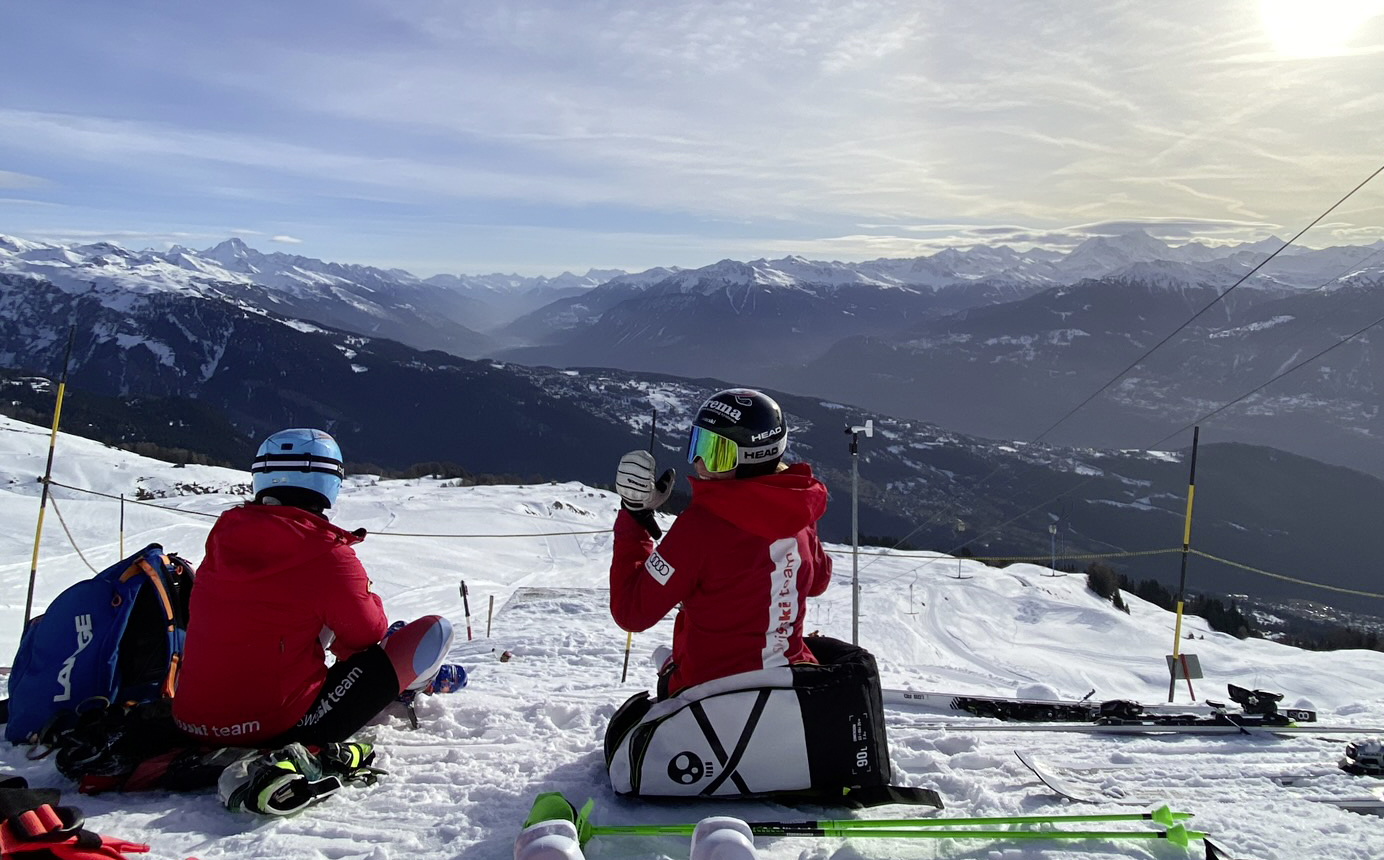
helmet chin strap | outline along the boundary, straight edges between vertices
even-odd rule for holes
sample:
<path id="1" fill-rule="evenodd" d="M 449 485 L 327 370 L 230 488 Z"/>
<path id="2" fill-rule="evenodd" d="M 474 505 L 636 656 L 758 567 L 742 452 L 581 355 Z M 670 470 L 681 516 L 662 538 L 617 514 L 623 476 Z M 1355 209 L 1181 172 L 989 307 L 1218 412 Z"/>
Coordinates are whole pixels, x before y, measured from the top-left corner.
<path id="1" fill-rule="evenodd" d="M 313 492 L 291 487 L 276 488 L 277 492 L 288 496 L 287 500 L 280 497 L 274 490 L 262 491 L 257 497 L 256 502 L 262 505 L 293 507 L 315 514 L 324 518 L 328 518 L 325 507 L 318 503 Z"/>

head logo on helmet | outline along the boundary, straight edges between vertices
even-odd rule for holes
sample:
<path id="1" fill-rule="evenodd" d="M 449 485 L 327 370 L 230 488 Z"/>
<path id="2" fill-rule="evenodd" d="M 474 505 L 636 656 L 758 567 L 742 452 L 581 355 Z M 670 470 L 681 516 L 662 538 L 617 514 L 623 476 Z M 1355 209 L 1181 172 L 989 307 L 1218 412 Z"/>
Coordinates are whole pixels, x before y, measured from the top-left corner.
<path id="1" fill-rule="evenodd" d="M 707 471 L 720 472 L 734 469 L 738 478 L 773 473 L 787 448 L 787 427 L 781 409 L 773 399 L 758 391 L 747 389 L 731 389 L 715 393 L 702 404 L 694 418 L 688 453 L 689 463 L 701 459 Z"/>
<path id="2" fill-rule="evenodd" d="M 336 501 L 344 474 L 341 450 L 333 438 L 324 431 L 304 428 L 280 430 L 266 438 L 261 445 L 251 468 L 253 488 L 257 502 L 267 495 L 289 504 L 299 504 L 300 500 L 319 502 L 321 508 L 331 507 Z"/>

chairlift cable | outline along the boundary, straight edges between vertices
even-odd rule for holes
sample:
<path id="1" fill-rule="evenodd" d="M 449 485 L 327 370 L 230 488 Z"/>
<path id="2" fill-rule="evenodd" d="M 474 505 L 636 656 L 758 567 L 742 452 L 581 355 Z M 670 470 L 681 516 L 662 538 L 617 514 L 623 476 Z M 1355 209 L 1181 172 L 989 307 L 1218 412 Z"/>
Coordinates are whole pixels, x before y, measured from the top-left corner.
<path id="1" fill-rule="evenodd" d="M 1264 266 L 1289 247 L 1384 170 L 1384 163 L 1374 172 L 1342 197 L 1301 230 L 1215 298 L 1204 306 L 1161 340 L 1078 404 L 1030 442 L 1038 442 L 1126 375 L 1193 322 L 1259 271 Z"/>
<path id="2" fill-rule="evenodd" d="M 1384 163 L 1378 168 L 1232 285 L 1204 306 L 1146 352 L 1028 443 L 1037 443 L 1137 366 L 1273 259 L 1384 171 Z M 1069 494 L 1092 480 L 1094 476 L 1089 476 L 1063 491 L 961 544 L 950 552 L 989 535 L 1042 507 Z M 1282 377 L 1378 324 L 1382 319 L 1366 327 L 1270 380 L 1254 390 L 1204 417 L 1209 417 L 1252 394 Z M 895 548 L 957 509 L 957 504 L 953 504 L 939 510 L 908 533 L 895 544 Z M 980 480 L 967 488 L 972 496 L 1005 468 L 1001 464 Z M 1139 450 L 1151 449 L 1191 427 L 1191 424 Z M 1039 467 L 1034 463 L 1023 474 L 1027 474 Z M 873 564 L 876 559 L 872 559 L 865 566 Z"/>

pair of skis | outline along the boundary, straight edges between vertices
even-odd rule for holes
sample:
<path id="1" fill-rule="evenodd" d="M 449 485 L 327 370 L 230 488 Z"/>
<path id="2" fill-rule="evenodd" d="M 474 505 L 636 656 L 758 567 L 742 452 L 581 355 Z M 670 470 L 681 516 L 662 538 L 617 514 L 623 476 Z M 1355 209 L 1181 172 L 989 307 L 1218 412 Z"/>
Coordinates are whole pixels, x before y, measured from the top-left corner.
<path id="1" fill-rule="evenodd" d="M 882 690 L 884 704 L 942 712 L 992 718 L 1000 722 L 957 721 L 907 724 L 910 729 L 974 732 L 1076 732 L 1114 735 L 1160 733 L 1206 735 L 1246 734 L 1317 735 L 1350 734 L 1358 736 L 1384 735 L 1384 726 L 1324 726 L 1316 723 L 1315 710 L 1277 707 L 1283 695 L 1229 685 L 1230 697 L 1243 708 L 1235 711 L 1222 704 L 1210 702 L 1176 705 L 1139 703 L 1126 701 L 1050 700 L 889 689 Z"/>
<path id="2" fill-rule="evenodd" d="M 1094 692 L 1079 700 L 1052 700 L 957 693 L 886 689 L 882 691 L 884 703 L 1018 722 L 1089 722 L 1107 725 L 1152 725 L 1243 724 L 1255 727 L 1280 726 L 1317 721 L 1317 712 L 1307 709 L 1278 707 L 1282 694 L 1244 688 L 1232 684 L 1227 686 L 1230 698 L 1239 708 L 1233 709 L 1220 702 L 1181 704 L 1149 704 L 1120 699 L 1100 701 L 1089 699 Z"/>

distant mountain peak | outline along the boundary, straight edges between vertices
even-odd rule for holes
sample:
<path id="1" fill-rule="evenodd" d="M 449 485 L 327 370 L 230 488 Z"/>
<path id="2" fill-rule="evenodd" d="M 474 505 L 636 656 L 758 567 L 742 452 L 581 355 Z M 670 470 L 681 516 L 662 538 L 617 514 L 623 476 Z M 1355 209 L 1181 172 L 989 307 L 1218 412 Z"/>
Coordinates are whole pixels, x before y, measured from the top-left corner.
<path id="1" fill-rule="evenodd" d="M 0 250 L 12 252 L 19 252 L 36 250 L 44 246 L 37 243 L 4 234 L 0 234 Z"/>
<path id="2" fill-rule="evenodd" d="M 1180 257 L 1171 247 L 1155 238 L 1143 230 L 1133 230 L 1113 236 L 1094 236 L 1083 241 L 1064 258 L 1057 263 L 1059 269 L 1070 276 L 1087 277 L 1096 277 L 1125 268 L 1133 264 L 1163 260 L 1175 260 Z"/>
<path id="3" fill-rule="evenodd" d="M 1094 236 L 1085 240 L 1072 251 L 1070 256 L 1100 252 L 1106 253 L 1115 252 L 1141 258 L 1145 261 L 1164 258 L 1171 252 L 1170 246 L 1154 237 L 1141 228 L 1111 236 Z"/>
<path id="4" fill-rule="evenodd" d="M 239 238 L 233 237 L 222 242 L 204 251 L 200 252 L 200 256 L 207 258 L 238 271 L 253 257 L 262 256 Z"/>

